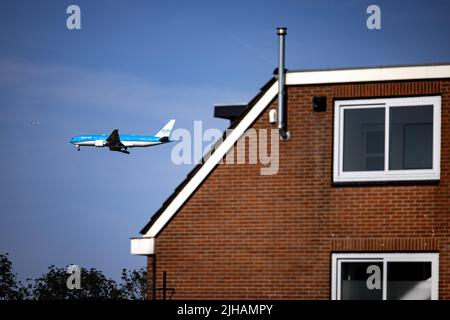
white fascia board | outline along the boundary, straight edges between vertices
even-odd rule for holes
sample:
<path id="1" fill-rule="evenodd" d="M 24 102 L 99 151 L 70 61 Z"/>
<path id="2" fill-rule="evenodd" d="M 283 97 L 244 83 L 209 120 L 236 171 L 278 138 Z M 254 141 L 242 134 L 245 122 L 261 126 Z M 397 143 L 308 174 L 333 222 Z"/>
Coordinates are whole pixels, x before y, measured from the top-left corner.
<path id="1" fill-rule="evenodd" d="M 147 237 L 156 237 L 158 234 L 174 215 L 178 210 L 203 181 L 214 168 L 223 158 L 231 148 L 272 101 L 276 97 L 278 90 L 278 81 L 276 81 L 265 93 L 251 109 L 232 132 L 225 139 L 216 150 L 201 167 L 191 180 L 186 185 L 153 224 L 144 236 Z"/>
<path id="2" fill-rule="evenodd" d="M 144 237 L 140 237 L 138 238 L 131 238 L 131 246 L 130 250 L 132 255 L 150 255 L 154 254 L 154 238 Z"/>
<path id="3" fill-rule="evenodd" d="M 362 69 L 332 70 L 312 71 L 288 72 L 286 75 L 286 85 L 297 85 L 320 84 L 343 83 L 363 82 L 384 81 L 424 79 L 431 79 L 450 78 L 450 65 L 438 65 L 434 66 L 421 66 L 373 68 Z"/>

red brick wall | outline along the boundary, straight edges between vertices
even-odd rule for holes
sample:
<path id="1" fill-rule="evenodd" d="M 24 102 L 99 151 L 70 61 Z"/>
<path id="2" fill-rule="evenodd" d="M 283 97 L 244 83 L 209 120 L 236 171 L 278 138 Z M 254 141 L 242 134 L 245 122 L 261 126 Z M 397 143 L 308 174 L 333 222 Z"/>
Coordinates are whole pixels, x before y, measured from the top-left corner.
<path id="1" fill-rule="evenodd" d="M 259 165 L 219 165 L 156 239 L 157 285 L 161 288 L 163 271 L 167 272 L 168 287 L 176 288 L 173 298 L 232 299 L 330 299 L 331 253 L 343 251 L 397 251 L 401 252 L 420 251 L 438 251 L 440 255 L 439 296 L 445 299 L 450 299 L 450 165 L 450 80 L 440 81 L 413 81 L 288 87 L 288 119 L 291 140 L 280 143 L 280 165 L 278 175 L 262 177 Z M 332 186 L 333 130 L 333 99 L 424 94 L 442 94 L 441 179 L 438 185 L 370 185 Z M 311 103 L 313 96 L 327 96 L 327 112 L 314 114 Z M 270 128 L 267 109 L 254 124 L 253 128 Z"/>

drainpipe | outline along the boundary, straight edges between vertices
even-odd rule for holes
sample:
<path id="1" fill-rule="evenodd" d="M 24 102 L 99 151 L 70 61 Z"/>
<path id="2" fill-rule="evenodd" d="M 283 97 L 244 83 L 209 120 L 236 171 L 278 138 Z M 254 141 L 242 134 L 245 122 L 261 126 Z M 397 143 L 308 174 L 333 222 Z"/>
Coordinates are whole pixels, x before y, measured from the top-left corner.
<path id="1" fill-rule="evenodd" d="M 281 140 L 287 140 L 289 137 L 289 133 L 287 129 L 286 99 L 285 84 L 285 36 L 287 33 L 287 28 L 283 27 L 277 28 L 277 32 L 279 43 L 279 52 L 278 75 L 279 86 L 278 95 L 278 108 L 277 112 L 278 116 L 278 127 Z"/>
<path id="2" fill-rule="evenodd" d="M 154 300 L 158 299 L 157 298 L 157 287 L 156 280 L 157 282 L 156 274 L 157 270 L 155 269 L 157 268 L 156 263 L 156 254 L 149 255 L 150 258 L 151 256 L 152 262 L 152 275 L 151 273 L 152 281 L 152 295 L 151 299 Z M 147 274 L 147 278 L 151 276 Z"/>

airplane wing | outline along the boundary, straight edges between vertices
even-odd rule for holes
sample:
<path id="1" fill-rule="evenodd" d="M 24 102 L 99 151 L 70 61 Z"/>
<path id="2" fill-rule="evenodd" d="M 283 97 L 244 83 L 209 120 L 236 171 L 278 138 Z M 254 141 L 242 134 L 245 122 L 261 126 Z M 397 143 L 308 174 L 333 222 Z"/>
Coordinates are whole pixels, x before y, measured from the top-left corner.
<path id="1" fill-rule="evenodd" d="M 120 140 L 119 136 L 118 129 L 115 129 L 109 136 L 106 140 L 109 149 L 115 151 L 120 150 L 125 147 Z"/>

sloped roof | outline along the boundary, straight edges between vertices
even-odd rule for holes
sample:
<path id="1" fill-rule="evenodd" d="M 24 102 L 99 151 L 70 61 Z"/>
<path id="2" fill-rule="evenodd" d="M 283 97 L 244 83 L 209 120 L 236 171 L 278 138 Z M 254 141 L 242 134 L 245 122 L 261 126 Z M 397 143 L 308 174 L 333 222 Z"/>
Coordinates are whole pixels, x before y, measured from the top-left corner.
<path id="1" fill-rule="evenodd" d="M 167 207 L 192 178 L 204 164 L 204 160 L 201 163 L 196 165 L 188 174 L 186 177 L 168 198 L 164 202 L 158 211 L 152 216 L 150 220 L 140 232 L 142 234 L 146 234 L 152 225 L 158 218 Z M 231 123 L 227 130 L 235 128 L 246 115 L 248 112 L 266 91 L 269 87 L 275 83 L 276 79 L 272 78 L 261 88 L 259 93 L 247 104 L 247 106 L 240 115 L 235 121 Z M 222 141 L 219 141 L 214 144 L 208 154 L 212 154 L 222 142 L 226 137 L 224 131 L 224 135 Z"/>
<path id="2" fill-rule="evenodd" d="M 228 128 L 234 131 L 218 143 L 211 148 L 207 161 L 197 165 L 187 176 L 185 180 L 176 188 L 174 192 L 164 203 L 140 232 L 147 238 L 156 237 L 201 184 L 205 180 L 234 144 L 245 132 L 265 109 L 273 101 L 277 94 L 278 81 L 273 77 L 262 87 L 260 92 L 253 98 L 238 119 Z M 302 85 L 363 82 L 432 79 L 450 78 L 450 62 L 449 64 L 405 66 L 386 66 L 358 68 L 292 71 L 286 74 L 286 85 Z"/>

